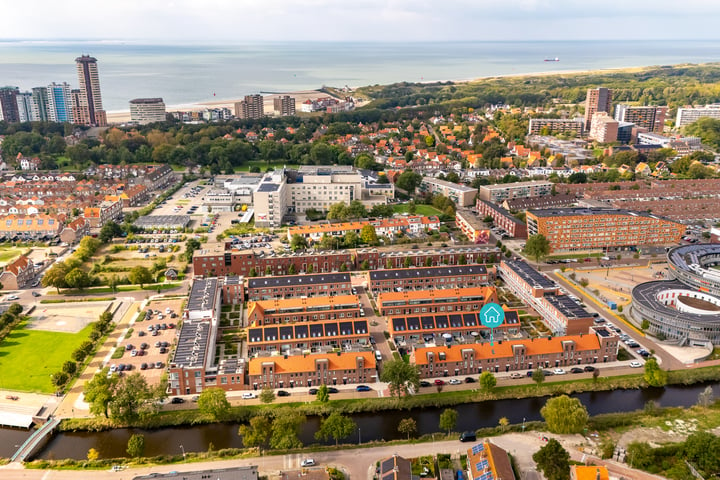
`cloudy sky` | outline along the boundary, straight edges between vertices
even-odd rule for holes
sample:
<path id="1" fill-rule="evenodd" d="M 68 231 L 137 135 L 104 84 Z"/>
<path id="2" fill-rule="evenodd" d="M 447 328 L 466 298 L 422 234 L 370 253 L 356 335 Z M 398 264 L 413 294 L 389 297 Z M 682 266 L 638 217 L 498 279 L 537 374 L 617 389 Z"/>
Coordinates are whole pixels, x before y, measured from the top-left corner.
<path id="1" fill-rule="evenodd" d="M 720 0 L 296 0 L 5 0 L 0 17 L 0 39 L 78 39 L 198 43 L 242 42 L 275 40 L 286 41 L 445 41 L 470 40 L 665 39 L 719 39 Z"/>

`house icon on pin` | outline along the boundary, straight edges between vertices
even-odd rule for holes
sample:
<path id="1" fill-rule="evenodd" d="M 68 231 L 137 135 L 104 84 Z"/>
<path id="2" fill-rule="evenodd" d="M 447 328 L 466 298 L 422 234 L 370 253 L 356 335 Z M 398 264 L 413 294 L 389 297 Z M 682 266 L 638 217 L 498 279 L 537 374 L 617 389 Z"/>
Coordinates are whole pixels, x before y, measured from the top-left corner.
<path id="1" fill-rule="evenodd" d="M 496 327 L 502 324 L 504 320 L 504 312 L 500 306 L 494 303 L 491 303 L 484 306 L 481 311 L 481 321 L 483 325 L 487 327 L 492 328 Z"/>

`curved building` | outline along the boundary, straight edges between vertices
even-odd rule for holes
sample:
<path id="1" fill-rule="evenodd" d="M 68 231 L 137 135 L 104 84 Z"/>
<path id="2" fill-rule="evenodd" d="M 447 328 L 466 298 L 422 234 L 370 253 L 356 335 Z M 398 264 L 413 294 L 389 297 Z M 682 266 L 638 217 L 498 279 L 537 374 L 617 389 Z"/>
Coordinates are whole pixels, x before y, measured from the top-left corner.
<path id="1" fill-rule="evenodd" d="M 649 324 L 647 331 L 656 337 L 678 340 L 681 344 L 706 343 L 720 344 L 720 275 L 720 270 L 709 268 L 720 264 L 720 245 L 708 244 L 675 247 L 668 252 L 668 269 L 674 280 L 664 281 L 653 281 L 640 284 L 633 289 L 630 316 L 635 323 L 640 325 L 646 320 Z"/>

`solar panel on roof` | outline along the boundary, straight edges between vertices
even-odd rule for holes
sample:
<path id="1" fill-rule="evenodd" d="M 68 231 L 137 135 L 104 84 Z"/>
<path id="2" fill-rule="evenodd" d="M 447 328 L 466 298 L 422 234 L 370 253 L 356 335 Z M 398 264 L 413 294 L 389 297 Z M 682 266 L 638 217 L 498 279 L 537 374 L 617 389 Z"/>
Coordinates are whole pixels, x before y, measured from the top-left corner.
<path id="1" fill-rule="evenodd" d="M 472 447 L 472 454 L 475 455 L 483 451 L 484 449 L 484 444 L 480 443 Z"/>

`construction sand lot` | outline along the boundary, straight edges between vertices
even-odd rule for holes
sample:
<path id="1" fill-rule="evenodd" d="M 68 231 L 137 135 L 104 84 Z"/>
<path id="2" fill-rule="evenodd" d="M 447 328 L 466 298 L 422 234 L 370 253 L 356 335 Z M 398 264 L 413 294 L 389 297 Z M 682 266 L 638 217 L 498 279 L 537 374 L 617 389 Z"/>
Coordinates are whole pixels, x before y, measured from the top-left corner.
<path id="1" fill-rule="evenodd" d="M 648 266 L 635 266 L 608 268 L 568 269 L 564 272 L 566 277 L 573 273 L 575 274 L 575 279 L 578 283 L 583 279 L 587 279 L 589 283 L 587 290 L 592 291 L 597 290 L 599 299 L 614 302 L 618 305 L 627 306 L 630 302 L 632 289 L 638 284 L 655 280 L 662 280 L 666 278 L 665 274 L 666 270 L 665 263 Z"/>
<path id="2" fill-rule="evenodd" d="M 99 317 L 114 302 L 110 301 L 96 301 L 94 302 L 80 302 L 49 304 L 39 304 L 32 314 L 26 328 L 30 330 L 39 330 L 70 333 L 77 333 L 91 323 L 97 321 Z"/>

